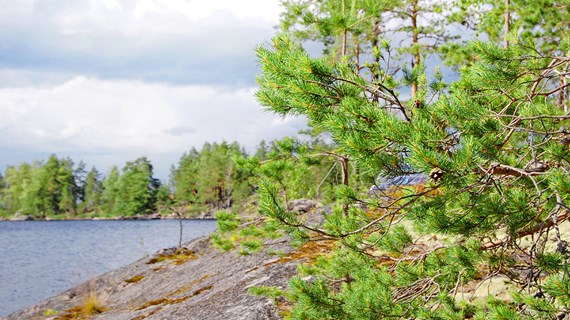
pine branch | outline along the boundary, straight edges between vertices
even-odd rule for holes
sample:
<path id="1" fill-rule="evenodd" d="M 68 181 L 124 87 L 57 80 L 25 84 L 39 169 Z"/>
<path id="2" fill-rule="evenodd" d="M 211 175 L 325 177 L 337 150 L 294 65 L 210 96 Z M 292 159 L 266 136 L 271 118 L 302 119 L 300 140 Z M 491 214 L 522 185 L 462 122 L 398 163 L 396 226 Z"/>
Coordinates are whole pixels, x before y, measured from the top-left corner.
<path id="1" fill-rule="evenodd" d="M 555 220 L 558 224 L 570 218 L 570 211 L 567 207 L 562 204 L 558 204 L 564 207 L 561 214 L 556 215 L 555 219 L 550 219 L 546 221 L 537 224 L 530 228 L 521 230 L 517 232 L 515 238 L 508 237 L 504 239 L 500 240 L 496 242 L 489 242 L 481 245 L 480 250 L 487 250 L 502 246 L 514 240 L 530 235 L 537 233 L 544 229 L 549 228 L 555 225 Z"/>
<path id="2" fill-rule="evenodd" d="M 521 169 L 511 166 L 498 163 L 493 163 L 486 169 L 483 168 L 486 174 L 491 175 L 511 176 L 516 177 L 526 176 L 527 177 L 531 177 L 545 174 L 548 169 L 547 167 L 530 168 L 526 170 Z"/>
<path id="3" fill-rule="evenodd" d="M 441 291 L 439 285 L 434 279 L 439 276 L 439 274 L 435 276 L 428 278 L 420 279 L 407 286 L 393 288 L 391 293 L 395 303 L 410 302 L 418 298 L 418 297 L 426 295 L 429 292 L 432 297 Z"/>

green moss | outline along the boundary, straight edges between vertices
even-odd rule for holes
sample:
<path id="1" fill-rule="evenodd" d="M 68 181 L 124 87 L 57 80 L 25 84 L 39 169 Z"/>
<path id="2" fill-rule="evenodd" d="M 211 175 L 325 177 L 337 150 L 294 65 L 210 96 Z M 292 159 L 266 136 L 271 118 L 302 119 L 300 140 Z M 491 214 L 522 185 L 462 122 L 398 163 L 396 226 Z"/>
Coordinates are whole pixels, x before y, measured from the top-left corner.
<path id="1" fill-rule="evenodd" d="M 57 315 L 58 313 L 58 311 L 50 308 L 50 309 L 45 310 L 43 314 L 45 316 L 50 316 Z"/>

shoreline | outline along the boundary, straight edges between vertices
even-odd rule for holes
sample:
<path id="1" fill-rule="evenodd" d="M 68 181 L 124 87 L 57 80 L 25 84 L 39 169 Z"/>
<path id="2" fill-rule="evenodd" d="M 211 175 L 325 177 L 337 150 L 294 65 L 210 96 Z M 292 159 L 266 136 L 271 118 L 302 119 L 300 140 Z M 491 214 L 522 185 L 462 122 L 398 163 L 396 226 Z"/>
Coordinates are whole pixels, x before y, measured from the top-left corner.
<path id="1" fill-rule="evenodd" d="M 181 248 L 164 249 L 125 266 L 95 277 L 51 297 L 4 316 L 0 316 L 2 320 L 77 318 L 81 315 L 79 310 L 87 303 L 86 297 L 94 297 L 103 308 L 100 314 L 92 315 L 92 319 L 113 319 L 122 320 L 151 318 L 156 319 L 202 319 L 221 320 L 230 319 L 241 320 L 260 319 L 275 320 L 282 319 L 281 312 L 268 297 L 252 295 L 247 289 L 256 286 L 271 286 L 286 287 L 290 277 L 296 274 L 298 258 L 288 259 L 277 256 L 270 250 L 264 250 L 254 255 L 240 255 L 235 250 L 223 251 L 213 246 L 210 236 L 202 236 L 185 243 Z M 271 242 L 272 250 L 278 250 L 282 256 L 288 256 L 293 250 L 288 241 Z"/>
<path id="2" fill-rule="evenodd" d="M 11 222 L 34 221 L 127 221 L 150 220 L 208 220 L 212 221 L 217 220 L 213 217 L 209 216 L 187 217 L 168 216 L 144 215 L 139 216 L 134 216 L 128 217 L 124 216 L 112 217 L 98 217 L 64 218 L 52 218 L 48 217 L 44 218 L 37 218 L 29 216 L 7 217 L 0 217 L 0 222 Z"/>

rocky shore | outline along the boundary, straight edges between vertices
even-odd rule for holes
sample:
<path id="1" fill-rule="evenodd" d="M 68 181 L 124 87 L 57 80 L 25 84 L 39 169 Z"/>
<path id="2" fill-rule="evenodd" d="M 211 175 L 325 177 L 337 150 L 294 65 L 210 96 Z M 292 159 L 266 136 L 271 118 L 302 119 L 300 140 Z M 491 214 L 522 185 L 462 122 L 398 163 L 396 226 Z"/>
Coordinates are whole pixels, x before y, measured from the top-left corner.
<path id="1" fill-rule="evenodd" d="M 94 217 L 90 218 L 86 217 L 73 218 L 55 219 L 50 217 L 38 218 L 31 215 L 19 215 L 19 214 L 9 217 L 0 217 L 0 221 L 48 221 L 55 220 L 59 221 L 68 220 L 175 220 L 181 218 L 174 214 L 170 214 L 166 215 L 158 213 L 154 213 L 152 214 L 141 215 L 127 216 L 105 217 Z M 183 220 L 215 220 L 213 214 L 209 212 L 200 215 L 189 217 L 182 217 Z"/>
<path id="2" fill-rule="evenodd" d="M 85 312 L 91 312 L 89 319 L 137 320 L 148 319 L 192 319 L 229 320 L 280 319 L 279 311 L 268 298 L 251 295 L 247 289 L 253 286 L 287 286 L 287 281 L 296 271 L 296 265 L 299 261 L 286 240 L 281 239 L 266 243 L 266 250 L 258 254 L 243 256 L 234 251 L 223 252 L 213 247 L 209 237 L 202 237 L 185 244 L 182 248 L 167 249 L 127 266 L 102 275 L 53 297 L 7 316 L 4 320 L 43 319 L 86 319 Z M 280 252 L 279 256 L 272 253 Z"/>

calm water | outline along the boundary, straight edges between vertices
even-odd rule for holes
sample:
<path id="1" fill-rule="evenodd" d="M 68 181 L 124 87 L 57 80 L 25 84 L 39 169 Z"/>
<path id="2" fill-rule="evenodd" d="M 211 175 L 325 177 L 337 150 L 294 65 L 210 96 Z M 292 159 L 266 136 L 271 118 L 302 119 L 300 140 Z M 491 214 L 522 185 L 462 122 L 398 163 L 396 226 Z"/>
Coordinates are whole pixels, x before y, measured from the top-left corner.
<path id="1" fill-rule="evenodd" d="M 46 221 L 0 222 L 0 316 L 4 316 L 21 308 L 59 293 L 85 280 L 133 262 L 160 249 L 176 246 L 179 240 L 179 222 L 175 220 L 154 220 L 150 221 Z M 183 237 L 185 241 L 210 233 L 216 228 L 215 221 L 183 220 Z"/>

